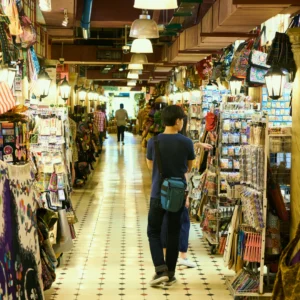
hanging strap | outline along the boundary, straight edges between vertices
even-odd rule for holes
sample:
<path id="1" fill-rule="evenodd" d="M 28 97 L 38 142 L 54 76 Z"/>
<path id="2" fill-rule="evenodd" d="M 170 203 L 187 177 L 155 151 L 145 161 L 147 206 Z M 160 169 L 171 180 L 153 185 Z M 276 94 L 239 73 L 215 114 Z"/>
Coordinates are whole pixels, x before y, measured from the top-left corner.
<path id="1" fill-rule="evenodd" d="M 158 137 L 156 136 L 154 136 L 154 140 L 155 150 L 155 155 L 157 163 L 158 169 L 162 180 L 164 178 L 163 176 L 162 165 L 160 153 L 159 148 L 159 144 Z"/>
<path id="2" fill-rule="evenodd" d="M 264 26 L 260 32 L 253 45 L 253 49 L 258 50 L 260 48 L 260 44 L 262 35 L 266 32 L 266 26 Z"/>

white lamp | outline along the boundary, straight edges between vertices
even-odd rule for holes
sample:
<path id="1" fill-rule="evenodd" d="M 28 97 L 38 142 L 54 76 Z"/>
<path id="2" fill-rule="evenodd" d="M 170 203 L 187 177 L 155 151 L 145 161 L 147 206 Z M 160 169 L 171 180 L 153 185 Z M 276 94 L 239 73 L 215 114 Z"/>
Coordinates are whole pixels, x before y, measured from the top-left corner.
<path id="1" fill-rule="evenodd" d="M 143 70 L 143 65 L 141 64 L 129 64 L 128 67 L 129 70 Z"/>
<path id="2" fill-rule="evenodd" d="M 152 21 L 150 15 L 148 15 L 147 11 L 143 11 L 143 14 L 136 20 L 132 23 L 130 33 L 130 37 L 134 38 L 153 39 L 159 38 L 159 35 L 157 23 L 153 20 Z"/>
<path id="3" fill-rule="evenodd" d="M 139 76 L 138 71 L 130 71 L 127 76 L 128 79 L 135 79 L 135 80 L 139 79 Z"/>
<path id="4" fill-rule="evenodd" d="M 131 51 L 133 53 L 153 53 L 153 47 L 151 41 L 148 39 L 135 39 L 132 44 Z"/>
<path id="5" fill-rule="evenodd" d="M 277 100 L 282 97 L 284 86 L 286 82 L 286 80 L 287 70 L 281 68 L 277 66 L 272 66 L 268 71 L 265 76 L 266 84 L 268 92 L 268 96 L 272 99 Z"/>
<path id="6" fill-rule="evenodd" d="M 134 7 L 135 8 L 141 9 L 158 10 L 163 10 L 174 9 L 178 8 L 177 1 L 178 0 L 135 0 Z"/>
<path id="7" fill-rule="evenodd" d="M 136 54 L 133 54 L 131 58 L 131 62 L 129 63 L 134 64 L 147 64 L 148 62 L 147 56 L 144 54 L 138 53 L 134 53 Z"/>
<path id="8" fill-rule="evenodd" d="M 67 101 L 69 98 L 71 90 L 71 87 L 66 79 L 66 76 L 65 76 L 60 86 L 59 85 L 60 94 L 61 98 L 65 101 Z"/>
<path id="9" fill-rule="evenodd" d="M 127 86 L 136 86 L 137 81 L 135 80 L 131 80 L 127 82 Z"/>
<path id="10" fill-rule="evenodd" d="M 84 102 L 86 98 L 87 92 L 87 90 L 83 87 L 81 87 L 78 93 L 79 100 L 82 102 Z"/>
<path id="11" fill-rule="evenodd" d="M 45 70 L 46 69 L 42 68 L 38 77 L 38 84 L 40 91 L 40 100 L 47 97 L 48 96 L 51 84 L 51 79 L 48 74 Z"/>
<path id="12" fill-rule="evenodd" d="M 242 80 L 238 78 L 232 76 L 229 82 L 230 84 L 230 88 L 232 96 L 233 95 L 238 95 L 240 92 L 242 84 Z"/>

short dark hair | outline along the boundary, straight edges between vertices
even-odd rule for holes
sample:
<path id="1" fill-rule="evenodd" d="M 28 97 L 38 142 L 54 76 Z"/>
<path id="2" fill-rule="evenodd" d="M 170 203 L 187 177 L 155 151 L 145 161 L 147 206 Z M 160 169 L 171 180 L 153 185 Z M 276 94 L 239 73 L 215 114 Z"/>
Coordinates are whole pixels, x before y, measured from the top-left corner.
<path id="1" fill-rule="evenodd" d="M 162 121 L 165 126 L 173 126 L 176 124 L 176 120 L 179 119 L 181 119 L 180 120 L 185 118 L 185 114 L 183 110 L 180 106 L 175 105 L 172 105 L 168 106 L 162 110 L 162 116 L 161 114 Z"/>
<path id="2" fill-rule="evenodd" d="M 97 110 L 101 110 L 101 105 L 97 105 Z"/>
<path id="3" fill-rule="evenodd" d="M 124 104 L 120 104 L 120 108 L 123 109 L 124 108 Z"/>

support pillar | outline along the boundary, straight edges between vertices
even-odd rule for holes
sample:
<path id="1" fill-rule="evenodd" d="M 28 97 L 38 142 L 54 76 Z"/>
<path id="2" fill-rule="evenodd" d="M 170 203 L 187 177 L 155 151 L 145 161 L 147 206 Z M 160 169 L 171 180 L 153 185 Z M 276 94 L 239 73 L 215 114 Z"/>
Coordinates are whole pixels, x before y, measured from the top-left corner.
<path id="1" fill-rule="evenodd" d="M 292 106 L 292 159 L 291 182 L 291 240 L 295 235 L 298 224 L 300 221 L 300 28 L 290 28 L 287 33 L 289 35 L 292 45 L 292 49 L 297 67 L 297 71 L 296 76 L 293 87 Z"/>

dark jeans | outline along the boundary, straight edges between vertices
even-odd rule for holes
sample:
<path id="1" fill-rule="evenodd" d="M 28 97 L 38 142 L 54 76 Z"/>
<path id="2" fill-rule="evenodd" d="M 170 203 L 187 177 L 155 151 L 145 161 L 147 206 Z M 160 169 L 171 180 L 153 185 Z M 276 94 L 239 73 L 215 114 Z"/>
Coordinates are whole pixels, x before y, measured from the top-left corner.
<path id="1" fill-rule="evenodd" d="M 105 132 L 101 132 L 100 131 L 99 136 L 100 150 L 102 150 L 103 142 L 103 140 L 105 136 Z"/>
<path id="2" fill-rule="evenodd" d="M 122 141 L 123 143 L 124 139 L 125 126 L 118 126 L 117 128 L 117 132 L 118 142 Z"/>
<path id="3" fill-rule="evenodd" d="M 188 248 L 189 235 L 190 227 L 190 221 L 188 208 L 184 207 L 184 209 L 181 216 L 181 225 L 179 241 L 179 251 L 185 253 L 187 252 Z M 161 238 L 162 242 L 163 248 L 167 248 L 168 230 L 167 232 L 168 220 L 168 214 L 166 214 L 163 221 Z"/>
<path id="4" fill-rule="evenodd" d="M 152 259 L 154 264 L 156 273 L 162 272 L 169 271 L 169 277 L 174 276 L 178 257 L 179 247 L 179 237 L 181 225 L 180 221 L 183 208 L 179 211 L 175 213 L 167 212 L 162 208 L 160 199 L 151 198 L 150 203 L 150 208 L 148 218 L 148 226 L 147 231 Z M 163 247 L 161 240 L 161 234 L 163 221 L 166 214 L 168 214 L 168 219 L 167 234 L 168 232 L 166 259 L 164 258 Z"/>

